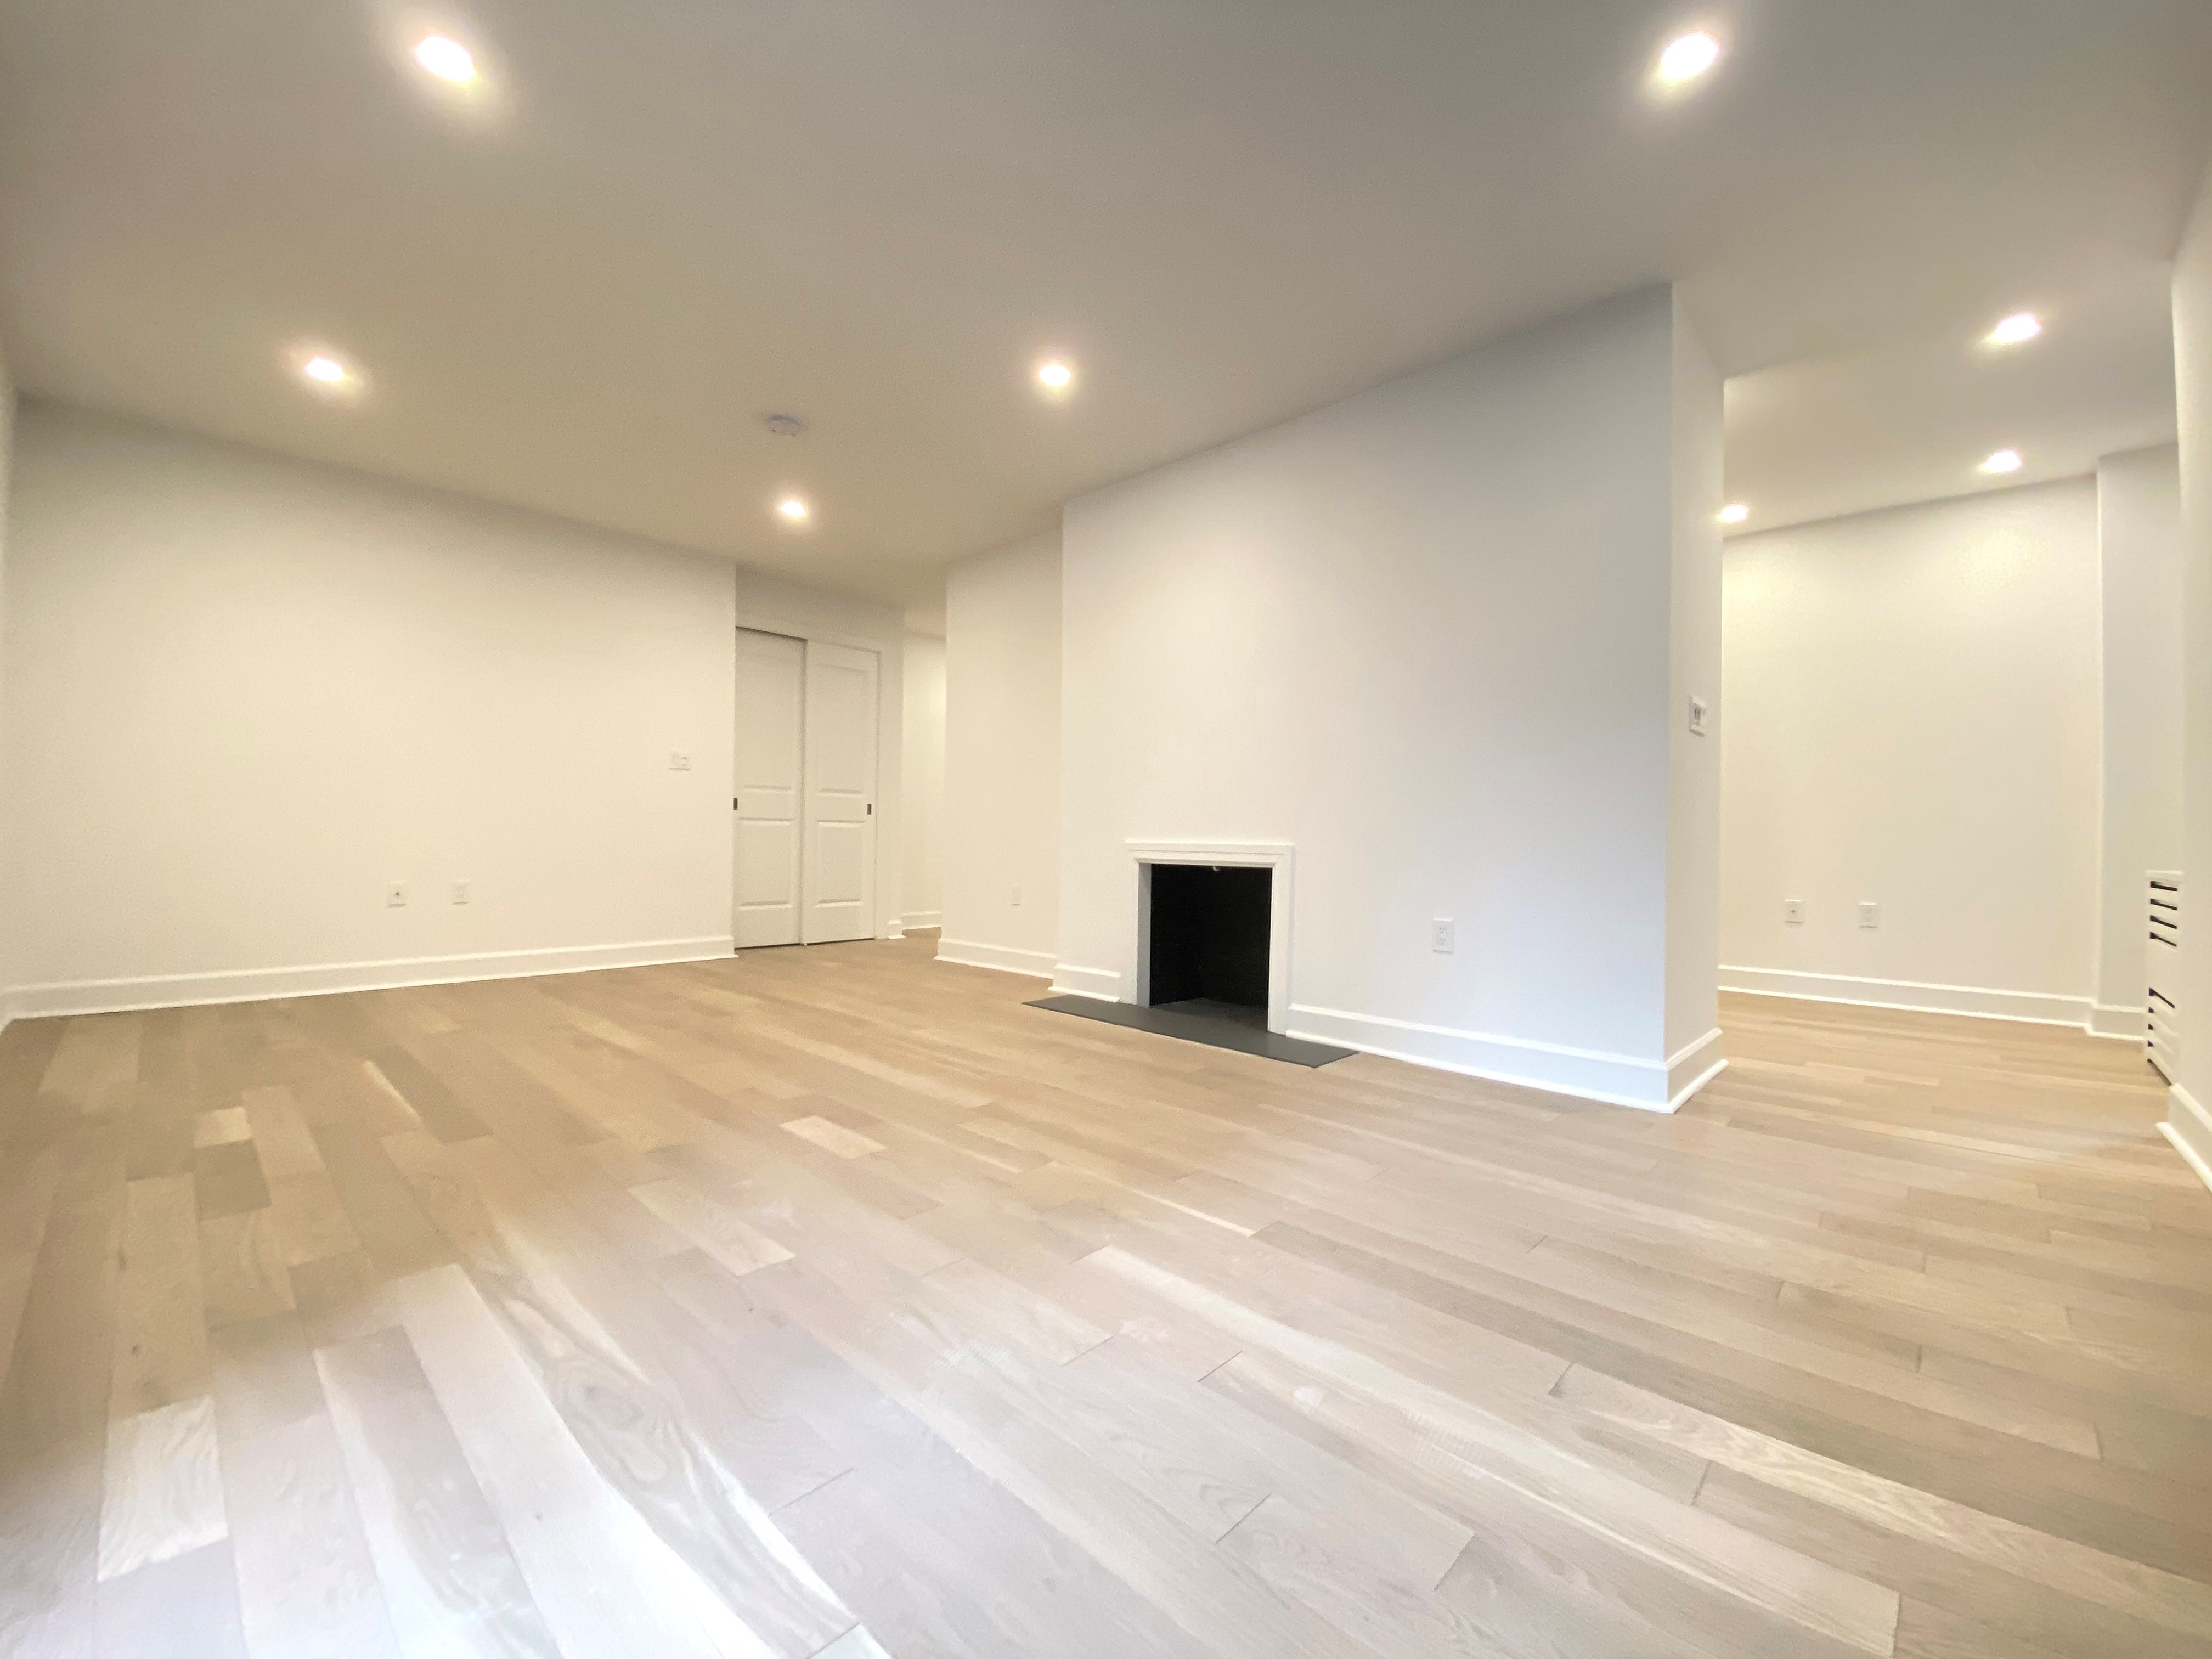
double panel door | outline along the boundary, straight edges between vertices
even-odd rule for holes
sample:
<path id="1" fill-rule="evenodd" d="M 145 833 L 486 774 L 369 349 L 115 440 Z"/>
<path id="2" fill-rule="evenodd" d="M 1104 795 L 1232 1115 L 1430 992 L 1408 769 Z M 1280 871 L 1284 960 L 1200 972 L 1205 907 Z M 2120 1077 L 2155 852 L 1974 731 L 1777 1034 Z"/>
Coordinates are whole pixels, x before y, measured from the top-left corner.
<path id="1" fill-rule="evenodd" d="M 863 939 L 873 937 L 878 658 L 867 650 L 740 629 L 737 651 L 734 933 L 738 948 Z"/>

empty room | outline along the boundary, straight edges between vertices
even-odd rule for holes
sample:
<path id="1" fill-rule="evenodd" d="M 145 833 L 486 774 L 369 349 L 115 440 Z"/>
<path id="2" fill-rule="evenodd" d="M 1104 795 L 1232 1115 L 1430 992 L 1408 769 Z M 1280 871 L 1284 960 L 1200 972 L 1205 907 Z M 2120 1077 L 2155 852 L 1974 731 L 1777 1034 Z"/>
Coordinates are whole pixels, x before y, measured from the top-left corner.
<path id="1" fill-rule="evenodd" d="M 2212 918 L 2195 872 L 2212 870 L 2212 6 L 2201 0 L 1341 0 L 1003 3 L 31 1 L 0 9 L 0 1655 L 9 1659 L 2212 1659 Z"/>

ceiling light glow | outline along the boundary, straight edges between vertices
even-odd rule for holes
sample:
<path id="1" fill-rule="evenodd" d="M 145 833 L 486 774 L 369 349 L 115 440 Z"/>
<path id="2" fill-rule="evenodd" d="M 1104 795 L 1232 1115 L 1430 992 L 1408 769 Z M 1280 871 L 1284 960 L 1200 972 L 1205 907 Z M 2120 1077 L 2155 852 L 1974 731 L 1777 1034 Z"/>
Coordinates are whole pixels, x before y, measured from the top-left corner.
<path id="1" fill-rule="evenodd" d="M 1721 45 L 1711 34 L 1701 31 L 1684 35 L 1668 44 L 1660 56 L 1657 69 L 1658 79 L 1669 86 L 1679 86 L 1698 78 L 1712 69 L 1722 55 Z"/>
<path id="2" fill-rule="evenodd" d="M 1747 521 L 1752 511 L 1747 503 L 1732 503 L 1723 507 L 1718 515 L 1719 522 L 1727 525 L 1736 525 Z"/>
<path id="3" fill-rule="evenodd" d="M 2024 465 L 2022 457 L 2016 450 L 2003 449 L 1992 453 L 1981 465 L 1979 470 L 1984 473 L 1999 475 L 2013 473 L 2021 470 Z"/>
<path id="4" fill-rule="evenodd" d="M 434 34 L 424 38 L 414 47 L 413 55 L 422 68 L 439 78 L 458 84 L 467 84 L 477 77 L 473 55 L 463 45 L 447 36 Z"/>
<path id="5" fill-rule="evenodd" d="M 2036 338 L 2044 331 L 2039 319 L 2033 313 L 2023 312 L 2007 317 L 1996 325 L 1985 337 L 1988 343 L 1999 346 L 2017 344 Z"/>
<path id="6" fill-rule="evenodd" d="M 1074 379 L 1074 372 L 1070 365 L 1060 360 L 1049 360 L 1040 365 L 1036 371 L 1036 377 L 1040 384 L 1048 391 L 1064 391 L 1072 387 Z"/>
<path id="7" fill-rule="evenodd" d="M 324 385 L 337 386 L 346 384 L 353 378 L 351 373 L 342 362 L 329 356 L 319 354 L 309 357 L 301 366 L 301 373 L 307 379 Z"/>
<path id="8" fill-rule="evenodd" d="M 775 509 L 778 514 L 790 523 L 803 523 L 811 517 L 811 507 L 805 501 L 797 496 L 787 496 L 777 502 Z"/>

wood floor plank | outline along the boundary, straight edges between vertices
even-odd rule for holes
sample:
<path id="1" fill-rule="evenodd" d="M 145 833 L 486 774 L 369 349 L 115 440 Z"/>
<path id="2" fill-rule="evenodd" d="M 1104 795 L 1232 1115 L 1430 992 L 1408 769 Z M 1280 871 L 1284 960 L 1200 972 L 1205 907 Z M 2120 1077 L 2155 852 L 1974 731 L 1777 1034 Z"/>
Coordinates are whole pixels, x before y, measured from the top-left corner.
<path id="1" fill-rule="evenodd" d="M 316 1361 L 368 1547 L 398 1637 L 407 1651 L 443 1651 L 546 1659 L 558 1653 L 512 1553 L 403 1330 L 389 1328 L 316 1351 Z"/>
<path id="2" fill-rule="evenodd" d="M 395 1287 L 407 1333 L 473 1473 L 500 1521 L 534 1600 L 563 1650 L 584 1659 L 626 1659 L 640 1652 L 681 1656 L 772 1653 L 606 1480 L 582 1451 L 460 1267 L 449 1267 L 411 1275 Z"/>
<path id="3" fill-rule="evenodd" d="M 105 1656 L 144 1656 L 148 1659 L 248 1659 L 234 1566 L 228 1542 L 217 1541 L 102 1582 L 97 1594 L 95 1651 Z"/>
<path id="4" fill-rule="evenodd" d="M 359 1654 L 374 1659 L 401 1654 L 311 1353 L 297 1317 L 288 1311 L 223 1325 L 214 1333 L 216 1424 L 223 1498 L 248 1648 L 255 1656 Z"/>
<path id="5" fill-rule="evenodd" d="M 212 1396 L 202 1395 L 112 1420 L 107 1434 L 101 1505 L 98 1576 L 104 1581 L 202 1547 L 228 1536 L 217 1458 Z"/>

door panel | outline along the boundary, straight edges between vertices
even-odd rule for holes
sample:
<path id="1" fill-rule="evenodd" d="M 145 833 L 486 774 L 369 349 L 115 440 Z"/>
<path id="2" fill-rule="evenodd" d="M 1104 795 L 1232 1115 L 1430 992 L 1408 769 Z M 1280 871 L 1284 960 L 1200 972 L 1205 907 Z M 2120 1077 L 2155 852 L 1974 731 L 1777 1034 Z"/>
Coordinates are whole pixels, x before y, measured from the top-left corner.
<path id="1" fill-rule="evenodd" d="M 805 777 L 802 938 L 809 944 L 873 937 L 876 767 L 878 659 L 874 652 L 811 641 L 805 647 Z"/>
<path id="2" fill-rule="evenodd" d="M 801 938 L 802 780 L 805 647 L 801 641 L 740 629 L 737 637 L 734 933 L 738 948 L 799 943 Z"/>

